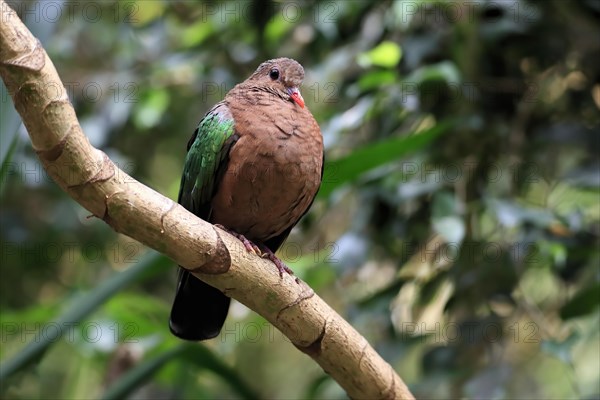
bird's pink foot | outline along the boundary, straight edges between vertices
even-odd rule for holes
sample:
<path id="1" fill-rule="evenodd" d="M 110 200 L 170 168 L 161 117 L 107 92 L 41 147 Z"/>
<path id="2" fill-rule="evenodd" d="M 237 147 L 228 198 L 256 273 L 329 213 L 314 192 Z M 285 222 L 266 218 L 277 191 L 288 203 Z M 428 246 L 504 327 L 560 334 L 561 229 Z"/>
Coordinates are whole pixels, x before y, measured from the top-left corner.
<path id="1" fill-rule="evenodd" d="M 240 240 L 243 244 L 245 248 L 249 253 L 253 253 L 260 256 L 260 257 L 268 259 L 274 263 L 278 270 L 281 278 L 284 272 L 292 276 L 294 276 L 297 284 L 299 282 L 299 278 L 295 277 L 292 270 L 271 251 L 268 247 L 263 244 L 258 245 L 249 240 L 243 235 L 233 231 L 227 228 L 220 224 L 215 224 L 213 225 L 229 233 L 233 236 Z"/>
<path id="2" fill-rule="evenodd" d="M 260 248 L 255 244 L 251 241 L 247 239 L 244 235 L 240 234 L 229 229 L 220 224 L 215 224 L 213 225 L 229 233 L 236 238 L 241 241 L 247 251 L 247 252 L 256 254 L 262 257 L 262 252 Z"/>
<path id="3" fill-rule="evenodd" d="M 285 272 L 291 276 L 295 277 L 296 283 L 299 283 L 299 278 L 294 276 L 293 271 L 271 251 L 267 246 L 261 245 L 260 248 L 263 252 L 261 255 L 261 257 L 271 260 L 275 265 L 279 271 L 280 277 L 283 277 L 283 273 Z"/>

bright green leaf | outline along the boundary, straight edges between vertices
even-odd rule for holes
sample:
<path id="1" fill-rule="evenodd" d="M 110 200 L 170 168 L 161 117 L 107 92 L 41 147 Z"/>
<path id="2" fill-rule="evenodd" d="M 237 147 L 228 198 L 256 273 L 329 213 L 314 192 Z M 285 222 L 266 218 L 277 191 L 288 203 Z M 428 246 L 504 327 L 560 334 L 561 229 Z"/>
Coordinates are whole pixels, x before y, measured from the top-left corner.
<path id="1" fill-rule="evenodd" d="M 393 68 L 398 64 L 402 56 L 402 48 L 397 44 L 390 41 L 384 41 L 368 52 L 360 54 L 358 58 L 358 62 L 361 66 L 366 67 L 373 65 L 388 68 Z"/>

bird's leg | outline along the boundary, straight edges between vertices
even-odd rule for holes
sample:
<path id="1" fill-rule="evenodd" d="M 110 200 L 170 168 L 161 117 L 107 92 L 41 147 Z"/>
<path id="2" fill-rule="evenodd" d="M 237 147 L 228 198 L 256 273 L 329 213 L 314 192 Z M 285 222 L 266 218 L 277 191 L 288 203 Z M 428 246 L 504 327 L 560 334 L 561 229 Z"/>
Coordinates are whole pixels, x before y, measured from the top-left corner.
<path id="1" fill-rule="evenodd" d="M 278 270 L 281 278 L 282 277 L 284 272 L 294 277 L 293 271 L 271 251 L 268 247 L 261 243 L 258 245 L 254 243 L 248 239 L 243 235 L 233 231 L 227 228 L 220 224 L 215 224 L 213 225 L 229 233 L 241 241 L 246 249 L 249 253 L 253 253 L 260 256 L 260 257 L 268 259 L 274 263 Z M 295 276 L 296 283 L 299 283 L 299 278 Z"/>
<path id="2" fill-rule="evenodd" d="M 262 250 L 261 257 L 271 260 L 275 265 L 279 271 L 280 277 L 283 277 L 283 271 L 290 275 L 295 277 L 296 283 L 299 283 L 299 278 L 294 276 L 294 274 L 292 270 L 271 251 L 268 247 L 261 243 L 258 247 Z"/>
<path id="3" fill-rule="evenodd" d="M 220 224 L 215 224 L 213 225 L 229 233 L 236 238 L 241 241 L 247 251 L 247 252 L 256 254 L 257 255 L 262 256 L 262 252 L 260 248 L 255 244 L 251 241 L 247 239 L 244 235 L 240 234 L 229 229 Z"/>

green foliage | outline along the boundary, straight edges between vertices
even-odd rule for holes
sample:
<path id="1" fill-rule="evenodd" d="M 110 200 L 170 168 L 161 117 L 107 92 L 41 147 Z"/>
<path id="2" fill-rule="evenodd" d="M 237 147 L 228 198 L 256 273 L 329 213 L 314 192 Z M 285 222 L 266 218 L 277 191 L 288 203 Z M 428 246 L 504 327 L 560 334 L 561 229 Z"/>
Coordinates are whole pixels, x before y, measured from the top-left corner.
<path id="1" fill-rule="evenodd" d="M 418 398 L 597 398 L 600 366 L 600 191 L 600 60 L 600 10 L 595 1 L 442 1 L 175 2 L 145 1 L 91 3 L 11 2 L 44 45 L 63 79 L 87 136 L 129 174 L 175 200 L 177 196 L 187 141 L 205 112 L 266 59 L 288 55 L 305 66 L 304 99 L 322 128 L 327 151 L 324 182 L 313 208 L 280 251 L 281 257 L 374 345 L 407 382 Z M 0 387 L 1 398 L 344 398 L 343 390 L 268 323 L 235 302 L 221 337 L 201 345 L 180 342 L 168 332 L 168 314 L 175 286 L 176 266 L 90 217 L 47 177 L 21 130 L 9 96 L 2 91 L 0 168 L 1 198 L 0 322 L 1 326 Z"/>
<path id="2" fill-rule="evenodd" d="M 422 148 L 437 136 L 449 128 L 449 124 L 439 124 L 434 127 L 422 132 L 417 132 L 411 135 L 391 138 L 371 145 L 365 146 L 352 152 L 350 155 L 328 162 L 323 177 L 323 184 L 318 195 L 321 198 L 328 198 L 334 190 L 345 183 L 354 180 L 366 172 L 379 166 L 386 165 L 399 159 L 402 155 L 413 152 Z"/>
<path id="3" fill-rule="evenodd" d="M 384 41 L 371 50 L 358 56 L 358 63 L 362 66 L 366 68 L 374 65 L 389 68 L 397 66 L 401 58 L 402 54 L 401 48 L 396 43 L 388 41 Z"/>

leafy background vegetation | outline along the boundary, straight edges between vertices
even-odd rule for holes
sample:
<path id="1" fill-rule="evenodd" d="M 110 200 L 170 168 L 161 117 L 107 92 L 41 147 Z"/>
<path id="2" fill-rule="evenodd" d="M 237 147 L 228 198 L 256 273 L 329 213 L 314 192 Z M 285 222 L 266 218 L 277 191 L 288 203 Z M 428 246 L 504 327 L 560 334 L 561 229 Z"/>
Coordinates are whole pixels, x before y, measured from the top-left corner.
<path id="1" fill-rule="evenodd" d="M 279 255 L 373 344 L 420 398 L 596 398 L 600 395 L 599 270 L 600 8 L 597 1 L 381 1 L 263 2 L 241 2 L 141 1 L 119 2 L 10 2 L 46 47 L 59 72 L 89 140 L 137 179 L 175 200 L 188 137 L 204 113 L 265 59 L 288 55 L 300 61 L 307 71 L 302 95 L 323 129 L 327 160 L 323 186 L 312 210 L 293 233 Z M 167 321 L 177 272 L 169 260 L 112 231 L 69 198 L 44 174 L 3 85 L 1 109 L 1 241 L 0 283 L 2 398 L 159 398 L 345 398 L 345 394 L 325 373 L 262 318 L 235 303 L 221 337 L 202 344 L 183 344 L 168 333 Z"/>

